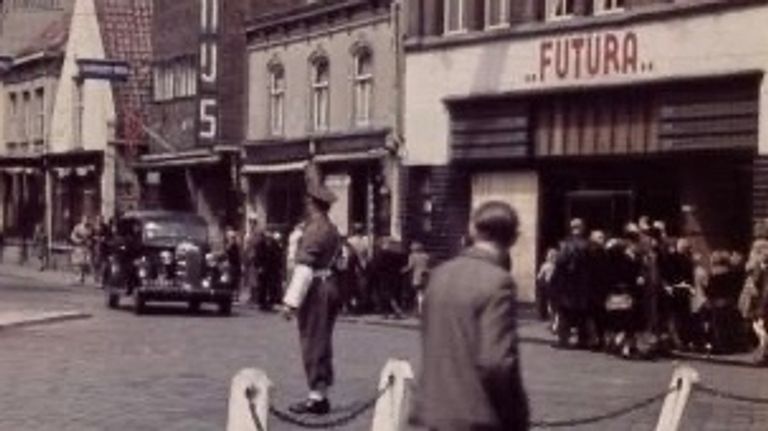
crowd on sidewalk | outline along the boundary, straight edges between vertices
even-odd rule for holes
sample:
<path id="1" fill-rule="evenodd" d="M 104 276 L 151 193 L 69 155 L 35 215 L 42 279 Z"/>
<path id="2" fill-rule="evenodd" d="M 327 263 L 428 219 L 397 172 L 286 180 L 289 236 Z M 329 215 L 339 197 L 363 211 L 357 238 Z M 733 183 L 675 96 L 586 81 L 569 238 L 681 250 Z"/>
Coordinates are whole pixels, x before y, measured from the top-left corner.
<path id="1" fill-rule="evenodd" d="M 342 270 L 340 274 L 343 298 L 343 310 L 348 313 L 357 314 L 372 313 L 381 314 L 388 318 L 401 318 L 413 313 L 418 313 L 429 271 L 430 259 L 422 244 L 414 241 L 410 246 L 410 251 L 405 253 L 402 243 L 389 237 L 380 238 L 375 241 L 365 233 L 362 225 L 355 224 L 351 235 L 344 239 L 339 251 Z M 242 266 L 242 277 L 241 286 L 248 291 L 248 303 L 268 312 L 280 304 L 284 288 L 293 270 L 297 247 L 303 232 L 303 223 L 298 223 L 287 237 L 277 231 L 269 231 L 255 218 L 250 218 L 250 232 L 240 245 L 237 232 L 230 230 L 227 235 L 226 248 L 232 266 Z"/>
<path id="2" fill-rule="evenodd" d="M 540 316 L 550 319 L 553 332 L 557 333 L 557 347 L 601 350 L 628 358 L 652 358 L 674 350 L 707 353 L 732 353 L 755 348 L 755 360 L 760 363 L 766 362 L 766 320 L 768 307 L 768 239 L 756 239 L 747 258 L 737 251 L 715 250 L 707 256 L 694 251 L 690 240 L 684 237 L 674 238 L 668 235 L 664 222 L 641 217 L 636 223 L 627 223 L 621 236 L 609 238 L 600 230 L 587 231 L 585 223 L 578 218 L 570 222 L 570 235 L 555 248 L 549 250 L 537 276 L 537 285 Z"/>

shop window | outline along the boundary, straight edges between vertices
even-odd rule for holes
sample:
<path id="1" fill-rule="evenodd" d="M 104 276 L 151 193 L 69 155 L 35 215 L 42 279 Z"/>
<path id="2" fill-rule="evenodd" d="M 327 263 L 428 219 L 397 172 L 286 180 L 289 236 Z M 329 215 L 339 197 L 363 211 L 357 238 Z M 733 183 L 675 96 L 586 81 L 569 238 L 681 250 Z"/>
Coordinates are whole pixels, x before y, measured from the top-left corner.
<path id="1" fill-rule="evenodd" d="M 546 20 L 556 20 L 569 18 L 573 16 L 575 12 L 575 0 L 546 0 Z"/>
<path id="2" fill-rule="evenodd" d="M 354 60 L 355 65 L 354 76 L 354 117 L 355 125 L 360 126 L 366 126 L 370 124 L 372 115 L 373 82 L 372 55 L 370 51 L 366 49 L 356 54 Z"/>
<path id="3" fill-rule="evenodd" d="M 615 12 L 619 12 L 623 10 L 625 6 L 625 0 L 594 0 L 594 8 L 595 14 L 611 13 Z"/>
<path id="4" fill-rule="evenodd" d="M 312 97 L 311 104 L 312 122 L 313 130 L 318 131 L 323 131 L 328 129 L 329 125 L 330 102 L 329 93 L 329 63 L 325 57 L 316 59 L 312 63 L 312 76 L 311 89 Z"/>
<path id="5" fill-rule="evenodd" d="M 509 0 L 486 0 L 485 7 L 485 25 L 488 29 L 503 27 L 509 25 L 509 10 L 508 12 L 509 4 Z"/>
<path id="6" fill-rule="evenodd" d="M 269 72 L 270 77 L 269 82 L 269 114 L 270 132 L 274 135 L 282 135 L 284 128 L 284 115 L 285 93 L 285 73 L 284 68 L 280 65 L 274 65 Z"/>
<path id="7" fill-rule="evenodd" d="M 464 0 L 444 0 L 444 33 L 446 34 L 457 33 L 465 31 L 464 12 Z"/>

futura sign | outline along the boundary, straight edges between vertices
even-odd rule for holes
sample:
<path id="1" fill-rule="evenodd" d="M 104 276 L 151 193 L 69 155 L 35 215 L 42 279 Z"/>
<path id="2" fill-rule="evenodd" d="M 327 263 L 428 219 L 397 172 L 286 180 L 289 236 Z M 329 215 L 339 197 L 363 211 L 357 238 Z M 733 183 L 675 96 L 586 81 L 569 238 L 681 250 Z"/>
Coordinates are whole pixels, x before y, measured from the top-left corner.
<path id="1" fill-rule="evenodd" d="M 538 70 L 526 75 L 525 80 L 530 83 L 537 82 L 544 83 L 556 81 L 586 80 L 614 76 L 625 76 L 653 71 L 653 63 L 642 58 L 640 53 L 638 35 L 632 31 L 617 32 L 613 31 L 603 32 L 543 39 L 538 45 Z"/>

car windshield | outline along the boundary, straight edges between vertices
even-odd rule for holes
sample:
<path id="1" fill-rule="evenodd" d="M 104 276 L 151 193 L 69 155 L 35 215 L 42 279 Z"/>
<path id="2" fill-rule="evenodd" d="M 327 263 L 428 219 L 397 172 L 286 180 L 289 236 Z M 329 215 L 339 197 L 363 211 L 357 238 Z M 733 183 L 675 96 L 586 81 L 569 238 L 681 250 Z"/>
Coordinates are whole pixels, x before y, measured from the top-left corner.
<path id="1" fill-rule="evenodd" d="M 189 240 L 203 242 L 207 242 L 207 228 L 205 224 L 191 221 L 167 220 L 153 220 L 145 223 L 144 228 L 144 236 L 146 240 L 166 240 L 170 239 Z"/>

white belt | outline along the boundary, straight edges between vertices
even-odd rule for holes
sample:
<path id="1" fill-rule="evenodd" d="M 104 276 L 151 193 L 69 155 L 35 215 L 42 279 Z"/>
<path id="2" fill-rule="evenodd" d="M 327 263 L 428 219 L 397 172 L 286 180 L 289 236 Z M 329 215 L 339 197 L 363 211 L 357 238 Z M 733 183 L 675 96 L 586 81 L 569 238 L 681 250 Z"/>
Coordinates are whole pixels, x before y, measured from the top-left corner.
<path id="1" fill-rule="evenodd" d="M 329 269 L 325 269 L 321 270 L 314 270 L 313 273 L 313 278 L 315 279 L 319 279 L 324 280 L 332 276 L 333 272 Z"/>

